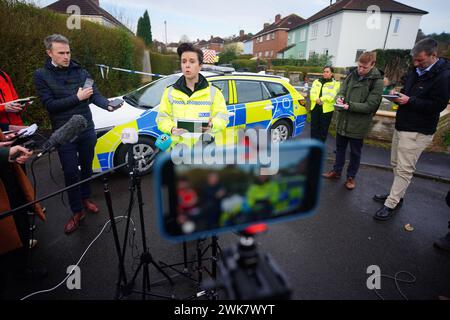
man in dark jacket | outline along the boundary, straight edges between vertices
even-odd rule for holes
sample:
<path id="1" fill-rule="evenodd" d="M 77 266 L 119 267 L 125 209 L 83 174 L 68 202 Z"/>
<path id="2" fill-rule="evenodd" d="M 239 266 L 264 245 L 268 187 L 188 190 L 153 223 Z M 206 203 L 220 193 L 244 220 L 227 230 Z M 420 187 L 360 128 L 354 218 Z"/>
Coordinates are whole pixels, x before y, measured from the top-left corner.
<path id="1" fill-rule="evenodd" d="M 375 195 L 373 199 L 384 204 L 374 215 L 374 219 L 382 221 L 389 220 L 395 211 L 402 205 L 404 196 L 412 178 L 418 160 L 421 154 L 432 141 L 439 119 L 440 114 L 446 107 L 449 99 L 450 71 L 450 63 L 447 59 L 437 57 L 437 41 L 427 38 L 418 42 L 412 50 L 414 68 L 407 73 L 404 85 L 399 97 L 393 101 L 399 105 L 396 117 L 395 129 L 392 142 L 391 157 L 391 163 L 393 167 L 394 179 L 391 189 L 390 194 Z"/>
<path id="2" fill-rule="evenodd" d="M 34 75 L 34 81 L 37 93 L 49 113 L 53 131 L 60 128 L 74 115 L 82 115 L 87 121 L 88 125 L 86 130 L 79 135 L 75 141 L 63 145 L 58 148 L 58 153 L 64 173 L 66 187 L 92 176 L 92 164 L 96 139 L 89 103 L 93 103 L 102 108 L 111 111 L 115 110 L 109 105 L 109 101 L 98 92 L 95 85 L 83 89 L 84 82 L 91 76 L 80 65 L 71 59 L 69 41 L 61 35 L 55 34 L 47 37 L 44 41 L 46 52 L 49 57 L 46 62 L 44 68 L 37 70 Z M 64 227 L 67 234 L 76 230 L 79 222 L 85 215 L 83 208 L 94 213 L 98 213 L 99 209 L 91 199 L 91 191 L 89 183 L 85 183 L 80 187 L 74 188 L 68 191 L 70 205 L 73 215 Z M 77 167 L 81 166 L 81 176 Z"/>
<path id="3" fill-rule="evenodd" d="M 329 179 L 339 179 L 345 163 L 345 157 L 347 146 L 350 143 L 350 161 L 347 171 L 347 178 L 345 186 L 349 191 L 355 188 L 355 177 L 358 171 L 360 163 L 363 140 L 367 135 L 371 126 L 373 117 L 379 107 L 382 98 L 383 84 L 383 78 L 379 70 L 375 68 L 376 56 L 375 52 L 365 52 L 358 58 L 358 66 L 350 73 L 342 84 L 338 95 L 337 104 L 340 105 L 337 109 L 336 140 L 336 158 L 334 166 L 332 170 L 322 175 Z"/>

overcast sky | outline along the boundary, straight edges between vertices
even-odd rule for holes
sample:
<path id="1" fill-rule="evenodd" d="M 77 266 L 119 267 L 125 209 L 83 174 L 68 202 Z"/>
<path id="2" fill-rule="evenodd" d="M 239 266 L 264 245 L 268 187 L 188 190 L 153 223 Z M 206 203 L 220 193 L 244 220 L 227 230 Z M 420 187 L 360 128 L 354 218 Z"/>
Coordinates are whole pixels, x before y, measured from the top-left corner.
<path id="1" fill-rule="evenodd" d="M 306 19 L 330 4 L 330 0 L 282 0 L 278 1 L 270 0 L 187 0 L 100 0 L 100 5 L 114 15 L 121 14 L 135 31 L 138 18 L 143 15 L 144 11 L 148 10 L 151 22 L 153 39 L 165 42 L 164 21 L 167 21 L 167 42 L 178 42 L 182 35 L 187 35 L 190 40 L 203 39 L 208 40 L 211 35 L 225 37 L 238 34 L 241 29 L 254 34 L 262 29 L 264 22 L 274 22 L 274 17 L 278 13 L 284 16 L 294 13 Z M 450 32 L 450 5 L 449 0 L 400 0 L 401 3 L 430 12 L 422 17 L 420 27 L 426 34 L 433 33 Z M 56 0 L 29 0 L 42 7 L 54 2 Z"/>

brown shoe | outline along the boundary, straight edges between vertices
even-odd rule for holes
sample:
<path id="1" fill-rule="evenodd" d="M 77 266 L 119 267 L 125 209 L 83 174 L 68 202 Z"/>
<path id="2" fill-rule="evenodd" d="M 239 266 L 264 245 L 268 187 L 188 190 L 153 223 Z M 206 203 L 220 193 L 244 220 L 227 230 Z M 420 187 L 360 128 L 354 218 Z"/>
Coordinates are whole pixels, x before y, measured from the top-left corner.
<path id="1" fill-rule="evenodd" d="M 79 224 L 80 221 L 84 218 L 86 214 L 84 211 L 80 211 L 80 212 L 75 213 L 69 220 L 66 224 L 64 228 L 64 232 L 67 234 L 69 234 L 73 232 L 78 228 Z"/>
<path id="2" fill-rule="evenodd" d="M 348 177 L 346 183 L 345 182 L 345 187 L 349 190 L 353 190 L 355 187 L 355 183 L 354 178 L 350 177 Z"/>
<path id="3" fill-rule="evenodd" d="M 83 204 L 86 210 L 92 213 L 99 213 L 100 210 L 99 209 L 95 203 L 93 201 L 89 199 L 85 199 L 84 201 L 83 199 Z"/>
<path id="4" fill-rule="evenodd" d="M 332 170 L 330 171 L 322 174 L 323 177 L 329 179 L 338 179 L 342 176 L 340 174 Z"/>

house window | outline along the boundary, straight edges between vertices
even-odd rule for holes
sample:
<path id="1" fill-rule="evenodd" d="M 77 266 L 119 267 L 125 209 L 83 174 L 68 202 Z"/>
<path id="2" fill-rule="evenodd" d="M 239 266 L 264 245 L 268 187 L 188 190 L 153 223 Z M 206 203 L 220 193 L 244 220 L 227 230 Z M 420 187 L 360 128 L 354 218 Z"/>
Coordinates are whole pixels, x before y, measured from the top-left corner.
<path id="1" fill-rule="evenodd" d="M 300 32 L 300 42 L 304 42 L 306 39 L 306 29 L 302 29 Z"/>
<path id="2" fill-rule="evenodd" d="M 332 28 L 332 24 L 333 20 L 332 19 L 328 19 L 330 20 L 327 20 L 327 29 L 326 36 L 330 36 L 331 34 Z"/>
<path id="3" fill-rule="evenodd" d="M 271 39 L 275 39 L 275 33 L 274 31 L 271 35 Z"/>
<path id="4" fill-rule="evenodd" d="M 394 28 L 393 33 L 396 34 L 399 32 L 400 22 L 400 18 L 396 18 L 394 24 Z"/>
<path id="5" fill-rule="evenodd" d="M 273 57 L 273 50 L 270 51 L 270 56 Z"/>
<path id="6" fill-rule="evenodd" d="M 299 59 L 304 59 L 305 58 L 305 54 L 302 50 L 300 53 L 299 51 Z"/>
<path id="7" fill-rule="evenodd" d="M 270 36 L 272 35 L 268 34 L 266 36 L 266 40 L 270 40 Z"/>
<path id="8" fill-rule="evenodd" d="M 269 55 L 269 51 L 265 51 L 265 57 L 268 57 Z"/>
<path id="9" fill-rule="evenodd" d="M 293 32 L 291 35 L 291 42 L 289 43 L 294 44 L 295 42 L 296 35 L 295 37 L 296 33 L 297 32 Z"/>
<path id="10" fill-rule="evenodd" d="M 318 24 L 316 24 L 312 26 L 311 33 L 311 37 L 313 38 L 317 38 L 318 30 Z"/>
<path id="11" fill-rule="evenodd" d="M 366 51 L 365 49 L 358 49 L 356 52 L 355 62 L 357 62 L 362 53 Z"/>
<path id="12" fill-rule="evenodd" d="M 262 57 L 262 52 L 259 52 L 259 57 Z"/>

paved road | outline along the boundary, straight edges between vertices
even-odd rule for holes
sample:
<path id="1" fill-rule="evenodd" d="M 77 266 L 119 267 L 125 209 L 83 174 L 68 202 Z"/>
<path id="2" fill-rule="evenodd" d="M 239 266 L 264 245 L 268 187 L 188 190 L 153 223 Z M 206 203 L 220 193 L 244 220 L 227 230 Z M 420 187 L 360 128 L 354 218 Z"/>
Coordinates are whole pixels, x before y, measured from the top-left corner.
<path id="1" fill-rule="evenodd" d="M 271 226 L 268 232 L 258 237 L 261 250 L 270 253 L 288 277 L 294 290 L 293 299 L 378 299 L 375 293 L 366 288 L 366 268 L 371 265 L 378 265 L 384 275 L 391 276 L 400 271 L 410 272 L 416 279 L 414 284 L 399 283 L 400 288 L 409 299 L 435 299 L 440 295 L 450 296 L 450 254 L 441 252 L 432 247 L 433 239 L 446 233 L 447 222 L 450 218 L 450 211 L 443 201 L 450 185 L 421 178 L 414 178 L 406 197 L 404 206 L 392 220 L 382 223 L 374 221 L 371 216 L 380 206 L 371 200 L 372 195 L 387 190 L 392 182 L 392 172 L 368 167 L 362 167 L 357 179 L 357 189 L 348 192 L 343 185 L 344 181 L 323 181 L 320 204 L 315 215 L 309 218 Z M 103 186 L 101 180 L 93 183 L 94 199 L 100 204 L 101 214 L 87 216 L 80 229 L 70 236 L 64 234 L 63 227 L 69 216 L 69 210 L 64 207 L 60 197 L 45 201 L 48 213 L 48 221 L 44 223 L 39 222 L 37 236 L 40 245 L 33 250 L 35 264 L 49 268 L 50 275 L 42 281 L 24 284 L 10 281 L 6 298 L 16 299 L 35 291 L 53 287 L 65 277 L 67 267 L 75 263 L 99 232 L 107 219 L 106 205 L 103 199 Z M 117 275 L 117 263 L 112 234 L 104 232 L 90 248 L 81 263 L 81 290 L 68 290 L 65 285 L 52 292 L 39 295 L 33 299 L 113 299 Z M 171 263 L 182 261 L 181 245 L 171 243 L 161 238 L 158 230 L 152 190 L 152 176 L 146 176 L 143 181 L 145 212 L 150 250 L 156 259 Z M 42 195 L 58 189 L 64 183 L 56 155 L 51 156 L 54 180 L 50 179 L 48 158 L 43 158 L 37 165 L 38 193 Z M 110 181 L 116 215 L 123 215 L 128 203 L 128 184 L 126 176 L 114 175 Z M 170 292 L 180 297 L 190 296 L 196 289 L 190 281 L 177 277 L 173 289 L 164 283 L 154 288 L 154 292 Z M 382 278 L 380 294 L 387 299 L 402 299 L 392 279 Z M 232 234 L 220 236 L 222 248 L 234 243 L 238 239 Z M 129 254 L 127 271 L 131 274 L 133 266 L 131 253 L 128 249 Z M 412 232 L 407 232 L 404 227 L 408 222 L 416 229 Z M 152 281 L 162 278 L 151 268 Z M 140 247 L 140 239 L 137 235 L 134 243 Z M 137 223 L 137 207 L 132 216 Z M 140 295 L 131 295 L 130 299 L 139 299 Z M 122 231 L 125 223 L 120 223 L 119 227 Z"/>

